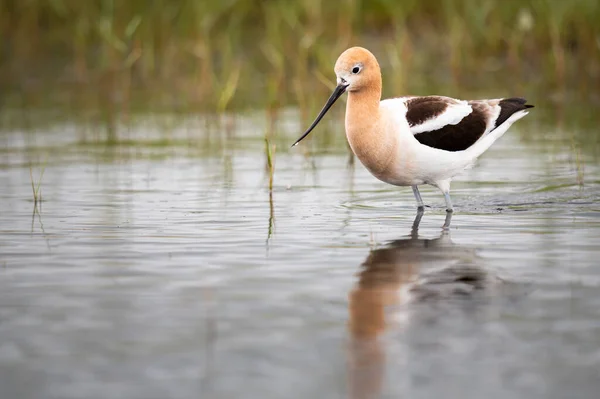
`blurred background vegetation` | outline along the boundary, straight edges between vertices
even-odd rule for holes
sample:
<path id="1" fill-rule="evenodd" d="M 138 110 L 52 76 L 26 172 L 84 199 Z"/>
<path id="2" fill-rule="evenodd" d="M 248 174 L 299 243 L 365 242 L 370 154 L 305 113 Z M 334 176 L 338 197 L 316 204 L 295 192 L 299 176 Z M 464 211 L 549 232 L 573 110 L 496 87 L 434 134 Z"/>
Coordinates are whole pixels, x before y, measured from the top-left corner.
<path id="1" fill-rule="evenodd" d="M 600 100 L 600 2 L 596 0 L 401 0 L 297 0 L 178 0 L 3 0 L 0 9 L 0 110 L 38 109 L 56 117 L 76 117 L 89 122 L 104 120 L 127 122 L 132 115 L 151 112 L 225 114 L 261 109 L 273 120 L 284 108 L 295 107 L 303 121 L 312 118 L 334 86 L 333 64 L 340 53 L 349 46 L 362 45 L 372 50 L 381 62 L 384 76 L 384 97 L 406 94 L 443 94 L 457 97 L 523 95 L 536 105 L 545 104 L 555 117 L 565 105 L 586 103 L 598 107 Z M 593 118 L 582 113 L 577 118 Z"/>

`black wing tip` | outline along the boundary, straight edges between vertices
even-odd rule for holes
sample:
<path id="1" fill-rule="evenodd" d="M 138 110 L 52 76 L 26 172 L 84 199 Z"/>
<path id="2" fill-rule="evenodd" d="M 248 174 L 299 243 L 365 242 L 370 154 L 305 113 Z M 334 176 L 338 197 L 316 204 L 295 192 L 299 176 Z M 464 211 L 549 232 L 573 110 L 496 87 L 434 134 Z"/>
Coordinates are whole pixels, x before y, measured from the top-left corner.
<path id="1" fill-rule="evenodd" d="M 510 98 L 505 98 L 501 100 L 500 101 L 500 107 L 503 104 L 515 106 L 520 106 L 524 108 L 534 108 L 534 105 L 529 104 L 525 104 L 527 103 L 527 99 L 523 97 L 514 97 Z"/>
<path id="2" fill-rule="evenodd" d="M 512 98 L 506 98 L 499 101 L 500 111 L 499 115 L 495 122 L 495 126 L 494 128 L 499 126 L 507 120 L 510 116 L 519 111 L 522 111 L 530 108 L 534 108 L 534 105 L 526 104 L 527 100 L 523 97 L 514 97 Z"/>

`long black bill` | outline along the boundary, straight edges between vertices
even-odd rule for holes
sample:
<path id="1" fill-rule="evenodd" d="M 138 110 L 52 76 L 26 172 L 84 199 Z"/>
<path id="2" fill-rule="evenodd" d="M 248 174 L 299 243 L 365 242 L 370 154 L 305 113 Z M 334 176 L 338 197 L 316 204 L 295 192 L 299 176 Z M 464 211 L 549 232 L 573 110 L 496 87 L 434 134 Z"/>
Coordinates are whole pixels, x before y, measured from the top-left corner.
<path id="1" fill-rule="evenodd" d="M 307 130 L 291 147 L 295 146 L 307 136 L 316 126 L 331 107 L 336 101 L 346 90 L 348 84 L 342 83 L 336 87 L 324 106 L 320 112 L 315 120 Z"/>

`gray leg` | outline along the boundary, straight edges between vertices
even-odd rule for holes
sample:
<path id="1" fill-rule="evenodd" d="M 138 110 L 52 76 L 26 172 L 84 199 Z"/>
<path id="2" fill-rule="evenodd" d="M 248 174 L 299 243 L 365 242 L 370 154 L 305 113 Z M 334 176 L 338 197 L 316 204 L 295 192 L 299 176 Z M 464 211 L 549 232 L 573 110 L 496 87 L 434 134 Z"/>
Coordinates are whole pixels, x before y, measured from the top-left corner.
<path id="1" fill-rule="evenodd" d="M 423 208 L 418 208 L 417 214 L 413 222 L 412 228 L 411 231 L 411 237 L 416 238 L 418 238 L 418 229 L 424 212 Z"/>
<path id="2" fill-rule="evenodd" d="M 446 211 L 450 213 L 451 212 L 453 212 L 453 206 L 450 197 L 449 192 L 444 192 L 444 196 L 446 204 Z"/>
<path id="3" fill-rule="evenodd" d="M 444 196 L 446 204 L 446 211 L 449 212 L 453 212 L 453 206 L 449 195 L 451 179 L 447 179 L 447 180 L 436 181 L 436 182 L 432 184 L 440 189 Z"/>
<path id="4" fill-rule="evenodd" d="M 415 198 L 417 202 L 418 208 L 419 210 L 423 210 L 424 208 L 424 204 L 419 191 L 417 185 L 413 185 L 412 188 Z"/>
<path id="5" fill-rule="evenodd" d="M 442 230 L 447 232 L 449 230 L 453 213 L 451 212 L 447 212 L 446 215 L 445 221 L 443 227 L 442 225 Z"/>

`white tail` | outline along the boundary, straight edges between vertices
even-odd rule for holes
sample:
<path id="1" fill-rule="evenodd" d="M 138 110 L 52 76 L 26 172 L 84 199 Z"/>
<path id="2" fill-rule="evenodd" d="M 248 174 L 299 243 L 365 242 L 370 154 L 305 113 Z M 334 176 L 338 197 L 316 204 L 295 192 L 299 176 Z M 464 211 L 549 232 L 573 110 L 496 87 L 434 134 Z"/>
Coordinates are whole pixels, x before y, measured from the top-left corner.
<path id="1" fill-rule="evenodd" d="M 482 155 L 489 147 L 507 131 L 514 122 L 522 118 L 529 113 L 525 109 L 517 112 L 512 115 L 503 123 L 477 141 L 477 142 L 465 151 L 470 154 L 473 159 L 475 159 Z"/>

